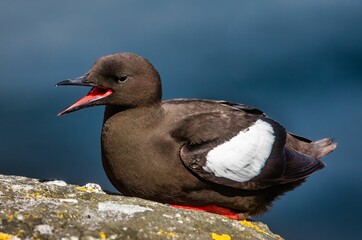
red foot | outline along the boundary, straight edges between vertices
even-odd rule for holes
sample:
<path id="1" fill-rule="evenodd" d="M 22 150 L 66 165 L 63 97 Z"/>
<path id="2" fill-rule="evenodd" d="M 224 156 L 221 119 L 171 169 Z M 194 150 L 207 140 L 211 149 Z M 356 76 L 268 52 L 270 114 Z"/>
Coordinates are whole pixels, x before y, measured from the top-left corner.
<path id="1" fill-rule="evenodd" d="M 238 220 L 238 213 L 227 208 L 221 207 L 216 205 L 198 206 L 193 206 L 175 205 L 170 205 L 175 208 L 180 208 L 190 210 L 194 210 L 208 212 L 217 214 L 222 215 L 229 218 L 234 220 Z"/>

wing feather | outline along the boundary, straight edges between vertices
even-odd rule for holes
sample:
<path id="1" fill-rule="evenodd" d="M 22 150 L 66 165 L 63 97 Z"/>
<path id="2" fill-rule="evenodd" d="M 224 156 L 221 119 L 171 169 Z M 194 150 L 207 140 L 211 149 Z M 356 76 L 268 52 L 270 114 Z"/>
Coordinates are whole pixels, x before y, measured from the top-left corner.
<path id="1" fill-rule="evenodd" d="M 202 111 L 197 111 L 187 114 L 173 129 L 171 136 L 182 144 L 180 155 L 181 160 L 188 169 L 203 180 L 240 189 L 254 190 L 268 187 L 277 184 L 287 183 L 300 180 L 305 178 L 315 171 L 323 167 L 323 163 L 314 157 L 297 151 L 298 144 L 290 141 L 291 137 L 281 125 L 266 116 L 262 111 L 240 104 L 231 103 L 223 101 L 212 101 L 202 100 L 199 104 L 204 106 L 211 104 L 212 108 L 205 107 Z M 188 104 L 193 100 L 177 100 L 174 104 Z M 307 139 L 294 137 L 297 140 L 309 144 Z M 220 152 L 211 157 L 216 148 Z"/>

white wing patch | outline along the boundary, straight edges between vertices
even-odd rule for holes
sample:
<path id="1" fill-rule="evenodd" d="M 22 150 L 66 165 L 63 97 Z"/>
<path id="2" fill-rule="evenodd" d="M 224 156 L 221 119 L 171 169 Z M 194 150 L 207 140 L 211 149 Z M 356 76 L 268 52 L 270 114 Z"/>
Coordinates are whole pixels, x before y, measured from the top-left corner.
<path id="1" fill-rule="evenodd" d="M 240 182 L 245 182 L 260 174 L 261 171 L 271 153 L 275 138 L 273 127 L 269 123 L 259 119 L 250 127 L 238 133 L 236 136 L 220 145 L 209 151 L 206 157 L 206 164 L 203 168 L 205 171 L 213 173 L 216 177 L 222 177 Z"/>

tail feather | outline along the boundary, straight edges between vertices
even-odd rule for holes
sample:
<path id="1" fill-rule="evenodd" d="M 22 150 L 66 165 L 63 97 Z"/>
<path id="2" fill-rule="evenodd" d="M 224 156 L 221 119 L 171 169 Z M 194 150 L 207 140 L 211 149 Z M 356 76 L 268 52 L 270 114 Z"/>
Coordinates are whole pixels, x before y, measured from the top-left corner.
<path id="1" fill-rule="evenodd" d="M 330 138 L 325 138 L 320 140 L 319 140 L 311 143 L 314 155 L 314 157 L 318 158 L 319 159 L 330 153 L 337 147 L 337 143 L 334 142 L 334 139 Z"/>
<path id="2" fill-rule="evenodd" d="M 287 147 L 305 155 L 315 158 L 319 159 L 323 157 L 333 151 L 337 146 L 337 145 L 332 138 L 326 138 L 316 141 L 313 142 L 307 139 L 288 133 L 287 136 L 287 140 L 286 145 Z"/>

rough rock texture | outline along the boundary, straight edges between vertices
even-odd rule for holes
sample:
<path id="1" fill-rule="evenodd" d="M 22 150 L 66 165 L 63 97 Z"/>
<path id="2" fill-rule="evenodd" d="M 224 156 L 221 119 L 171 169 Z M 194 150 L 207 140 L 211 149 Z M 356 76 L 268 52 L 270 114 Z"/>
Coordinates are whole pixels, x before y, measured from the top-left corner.
<path id="1" fill-rule="evenodd" d="M 88 184 L 82 187 L 68 184 L 62 181 L 55 181 L 41 182 L 36 179 L 14 176 L 8 176 L 0 175 L 0 240 L 11 239 L 68 239 L 72 240 L 81 239 L 213 239 L 217 240 L 240 239 L 282 239 L 281 237 L 272 233 L 265 224 L 259 222 L 241 221 L 235 221 L 213 214 L 172 208 L 166 205 L 137 198 L 131 198 L 117 195 L 105 194 L 97 184 Z"/>

